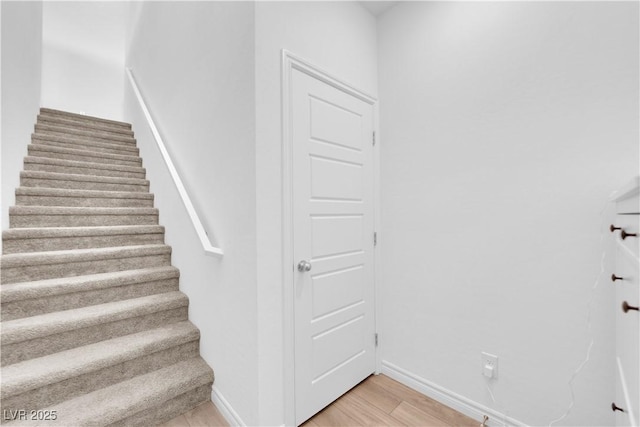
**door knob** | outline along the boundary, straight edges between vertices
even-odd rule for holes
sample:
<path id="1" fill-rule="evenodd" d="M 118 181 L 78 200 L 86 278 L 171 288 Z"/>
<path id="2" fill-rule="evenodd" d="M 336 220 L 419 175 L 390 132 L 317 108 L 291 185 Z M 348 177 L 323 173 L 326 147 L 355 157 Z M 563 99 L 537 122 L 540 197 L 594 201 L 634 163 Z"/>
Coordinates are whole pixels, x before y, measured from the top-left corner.
<path id="1" fill-rule="evenodd" d="M 311 263 L 305 260 L 303 260 L 298 263 L 297 268 L 299 272 L 306 272 L 310 271 L 312 267 Z"/>
<path id="2" fill-rule="evenodd" d="M 622 310 L 626 313 L 631 310 L 639 311 L 639 307 L 635 306 L 631 306 L 626 302 L 628 301 L 623 301 L 622 308 Z"/>

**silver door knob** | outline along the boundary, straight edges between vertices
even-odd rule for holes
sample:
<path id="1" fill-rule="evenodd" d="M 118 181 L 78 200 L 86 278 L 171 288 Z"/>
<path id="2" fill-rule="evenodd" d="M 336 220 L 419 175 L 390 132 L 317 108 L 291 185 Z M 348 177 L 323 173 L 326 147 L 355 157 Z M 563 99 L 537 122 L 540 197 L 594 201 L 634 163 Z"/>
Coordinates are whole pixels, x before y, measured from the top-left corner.
<path id="1" fill-rule="evenodd" d="M 297 268 L 299 272 L 306 272 L 310 271 L 312 267 L 311 263 L 305 260 L 303 260 L 298 263 Z"/>

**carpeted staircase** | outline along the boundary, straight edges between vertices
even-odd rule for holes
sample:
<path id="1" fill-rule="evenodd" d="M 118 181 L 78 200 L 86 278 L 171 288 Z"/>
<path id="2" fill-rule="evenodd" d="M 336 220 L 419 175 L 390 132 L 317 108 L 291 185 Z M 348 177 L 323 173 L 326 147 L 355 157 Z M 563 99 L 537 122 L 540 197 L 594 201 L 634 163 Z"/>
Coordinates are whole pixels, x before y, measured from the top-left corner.
<path id="1" fill-rule="evenodd" d="M 160 424 L 210 399 L 213 372 L 199 355 L 199 331 L 188 319 L 188 298 L 178 290 L 179 271 L 171 265 L 171 248 L 164 244 L 164 228 L 158 225 L 158 214 L 129 124 L 42 108 L 40 112 L 21 176 L 21 185 L 16 191 L 16 205 L 10 208 L 10 229 L 3 232 L 3 254 L 1 258 L 1 375 L 2 423 L 7 425 L 114 426 Z"/>

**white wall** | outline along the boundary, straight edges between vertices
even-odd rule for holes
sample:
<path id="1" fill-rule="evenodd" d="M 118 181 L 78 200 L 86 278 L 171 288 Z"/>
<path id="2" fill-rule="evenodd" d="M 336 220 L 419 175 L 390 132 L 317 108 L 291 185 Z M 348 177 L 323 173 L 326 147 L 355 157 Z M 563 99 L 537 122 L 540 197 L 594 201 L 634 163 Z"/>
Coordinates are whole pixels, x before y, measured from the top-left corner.
<path id="1" fill-rule="evenodd" d="M 1 12 L 1 148 L 0 152 L 1 162 L 1 191 L 2 229 L 8 229 L 8 208 L 15 203 L 15 190 L 19 185 L 19 175 L 23 165 L 23 157 L 27 155 L 27 149 L 40 106 L 41 52 L 42 46 L 42 2 L 22 2 L 4 1 L 0 4 Z"/>
<path id="2" fill-rule="evenodd" d="M 610 193 L 638 172 L 638 3 L 578 2 L 406 2 L 393 8 L 379 19 L 378 40 L 382 144 L 382 225 L 384 329 L 381 336 L 384 360 L 440 387 L 504 413 L 529 425 L 547 425 L 566 411 L 571 399 L 568 384 L 573 372 L 585 358 L 590 338 L 586 322 L 591 289 L 599 274 L 603 246 L 599 240 L 609 220 L 601 214 Z M 574 409 L 559 425 L 612 425 L 613 373 L 613 289 L 605 271 L 594 293 L 591 315 L 595 342 L 590 361 L 573 383 L 576 397 Z M 493 403 L 480 373 L 480 351 L 499 355 L 499 380 L 489 383 L 498 403 Z"/>
<path id="3" fill-rule="evenodd" d="M 283 423 L 284 388 L 283 351 L 283 292 L 287 290 L 282 274 L 282 183 L 281 90 L 281 48 L 286 49 L 345 81 L 373 95 L 377 94 L 376 20 L 356 2 L 256 2 L 256 130 L 257 240 L 258 252 L 257 261 L 258 295 L 260 414 L 261 425 L 277 425 Z"/>
<path id="4" fill-rule="evenodd" d="M 202 330 L 202 354 L 216 371 L 216 387 L 246 424 L 276 425 L 284 423 L 282 305 L 283 291 L 282 274 L 280 88 L 280 51 L 285 47 L 370 93 L 377 93 L 375 30 L 375 19 L 357 3 L 290 2 L 214 3 L 132 3 L 127 32 L 128 59 L 190 193 L 205 221 L 225 251 L 224 260 L 216 261 L 200 256 L 195 236 L 184 221 L 186 216 L 174 201 L 176 196 L 166 175 L 156 167 L 157 153 L 146 147 L 148 136 L 141 136 L 139 118 L 131 101 L 127 99 L 127 116 L 133 120 L 146 165 L 163 223 L 167 225 L 167 240 L 174 248 L 174 263 L 182 270 L 181 287 L 190 296 L 192 321 Z"/>
<path id="5" fill-rule="evenodd" d="M 190 320 L 201 329 L 201 355 L 215 371 L 215 388 L 230 404 L 247 425 L 258 425 L 258 374 L 256 276 L 256 207 L 254 77 L 254 4 L 249 2 L 132 2 L 127 33 L 127 58 L 177 168 L 210 236 L 226 252 L 223 260 L 205 256 L 173 186 L 155 149 L 130 93 L 126 100 L 126 119 L 132 121 L 160 214 L 160 222 L 166 226 L 166 242 L 173 247 L 172 263 L 181 270 L 180 288 L 190 297 Z"/>
<path id="6" fill-rule="evenodd" d="M 45 1 L 43 9 L 42 96 L 42 106 L 118 120 L 123 119 L 124 75 L 124 60 L 125 20 L 127 8 L 127 2 L 109 1 L 75 1 L 71 2 Z"/>

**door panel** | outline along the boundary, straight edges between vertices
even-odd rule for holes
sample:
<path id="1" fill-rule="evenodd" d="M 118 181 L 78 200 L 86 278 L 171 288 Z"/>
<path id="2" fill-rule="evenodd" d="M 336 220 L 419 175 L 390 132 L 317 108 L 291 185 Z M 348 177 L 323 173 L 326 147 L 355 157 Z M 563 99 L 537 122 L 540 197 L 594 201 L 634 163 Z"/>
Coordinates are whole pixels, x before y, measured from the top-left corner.
<path id="1" fill-rule="evenodd" d="M 311 216 L 311 223 L 312 245 L 312 258 L 319 258 L 359 251 L 365 246 L 364 238 L 364 218 L 359 216 Z"/>
<path id="2" fill-rule="evenodd" d="M 311 159 L 311 194 L 312 198 L 317 200 L 330 198 L 342 200 L 361 201 L 363 196 L 363 173 L 361 165 L 312 156 Z"/>
<path id="3" fill-rule="evenodd" d="M 364 297 L 363 268 L 362 264 L 344 269 L 335 270 L 325 274 L 317 275 L 312 276 L 312 294 L 313 304 L 312 320 L 315 320 L 330 313 L 347 307 L 356 303 L 362 302 Z"/>
<path id="4" fill-rule="evenodd" d="M 314 372 L 312 381 L 316 381 L 345 362 L 350 360 L 355 356 L 363 352 L 363 335 L 364 329 L 363 314 L 358 316 L 334 327 L 326 331 L 323 331 L 313 337 Z M 353 337 L 359 337 L 355 341 Z"/>
<path id="5" fill-rule="evenodd" d="M 310 95 L 310 102 L 311 128 L 311 138 L 330 143 L 361 150 L 362 146 L 362 116 L 357 112 L 347 110 L 344 106 L 333 104 L 329 101 L 325 99 L 320 99 Z"/>
<path id="6" fill-rule="evenodd" d="M 311 263 L 311 271 L 295 272 L 295 379 L 296 421 L 299 425 L 375 371 L 374 322 L 373 237 L 373 154 L 372 148 L 373 112 L 372 105 L 295 69 L 292 71 L 291 116 L 292 151 L 293 241 L 294 266 L 303 259 Z"/>

